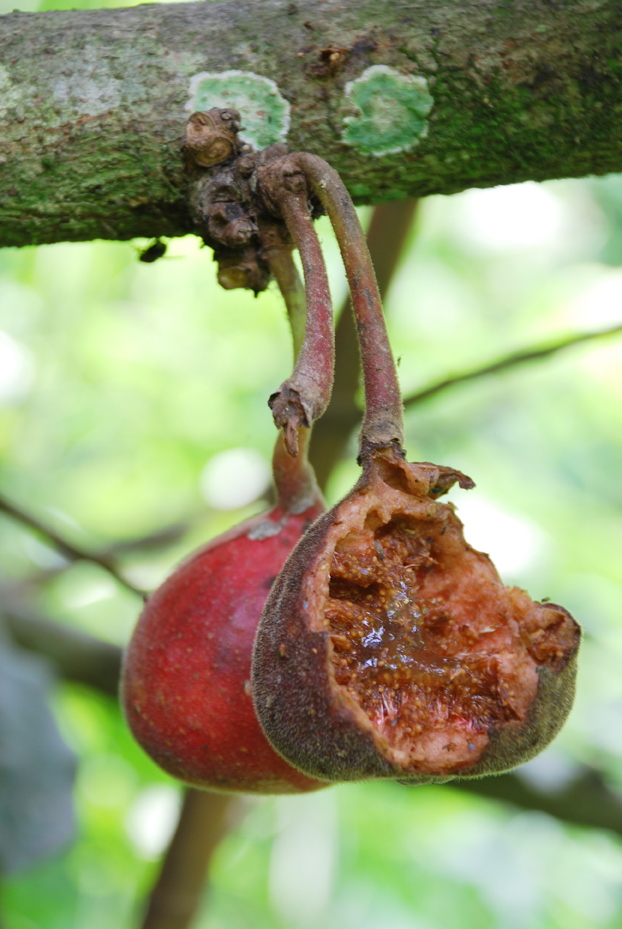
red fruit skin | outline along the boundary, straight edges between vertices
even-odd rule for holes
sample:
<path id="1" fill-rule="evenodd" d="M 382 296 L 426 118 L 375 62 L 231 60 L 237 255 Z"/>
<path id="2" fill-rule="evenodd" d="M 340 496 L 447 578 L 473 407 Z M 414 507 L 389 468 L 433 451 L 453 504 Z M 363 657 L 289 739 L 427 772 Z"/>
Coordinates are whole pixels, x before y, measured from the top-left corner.
<path id="1" fill-rule="evenodd" d="M 157 764 L 174 777 L 194 786 L 215 790 L 281 794 L 312 791 L 329 785 L 298 772 L 273 750 L 263 734 L 254 711 L 250 690 L 252 646 L 259 618 L 273 582 L 297 540 L 325 507 L 318 501 L 295 516 L 280 505 L 241 524 L 193 554 L 148 598 L 125 655 L 121 684 L 121 703 L 134 737 Z"/>

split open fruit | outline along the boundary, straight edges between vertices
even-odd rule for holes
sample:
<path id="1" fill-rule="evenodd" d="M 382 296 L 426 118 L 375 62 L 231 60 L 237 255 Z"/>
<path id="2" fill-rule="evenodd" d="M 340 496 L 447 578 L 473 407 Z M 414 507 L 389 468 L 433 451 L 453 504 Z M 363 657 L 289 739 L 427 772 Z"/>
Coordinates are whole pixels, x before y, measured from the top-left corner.
<path id="1" fill-rule="evenodd" d="M 568 612 L 553 603 L 535 604 L 524 590 L 503 585 L 490 559 L 467 544 L 453 506 L 437 500 L 457 480 L 466 488 L 473 484 L 458 472 L 428 464 L 410 464 L 392 449 L 373 455 L 358 486 L 310 530 L 298 544 L 270 593 L 256 642 L 253 672 L 256 707 L 263 726 L 275 748 L 292 764 L 311 775 L 337 781 L 389 776 L 410 783 L 505 771 L 529 759 L 551 741 L 572 706 L 579 628 Z"/>

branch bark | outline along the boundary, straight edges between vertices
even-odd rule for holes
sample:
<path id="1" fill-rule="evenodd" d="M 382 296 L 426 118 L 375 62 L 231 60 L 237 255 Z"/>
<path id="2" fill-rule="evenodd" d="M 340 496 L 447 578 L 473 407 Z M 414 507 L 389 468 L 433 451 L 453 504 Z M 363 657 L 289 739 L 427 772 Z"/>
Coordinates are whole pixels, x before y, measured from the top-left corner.
<path id="1" fill-rule="evenodd" d="M 175 833 L 167 850 L 155 885 L 150 895 L 142 929 L 187 929 L 191 924 L 198 910 L 205 887 L 210 861 L 215 850 L 227 831 L 227 818 L 237 798 L 228 795 L 186 788 L 183 805 Z"/>
<path id="2" fill-rule="evenodd" d="M 290 148 L 321 154 L 339 171 L 357 202 L 376 202 L 524 180 L 603 173 L 622 170 L 622 7 L 614 0 L 570 0 L 562 5 L 533 0 L 503 4 L 493 0 L 384 0 L 309 0 L 305 2 L 230 0 L 224 3 L 163 4 L 121 9 L 12 14 L 0 18 L 0 246 L 60 241 L 178 235 L 194 231 L 186 203 L 186 175 L 181 138 L 189 109 L 224 104 L 214 96 L 216 85 L 232 105 L 241 105 L 232 70 L 247 74 L 243 119 L 268 136 L 282 128 Z M 206 89 L 202 72 L 217 76 Z M 286 132 L 287 105 L 291 106 L 290 130 Z"/>

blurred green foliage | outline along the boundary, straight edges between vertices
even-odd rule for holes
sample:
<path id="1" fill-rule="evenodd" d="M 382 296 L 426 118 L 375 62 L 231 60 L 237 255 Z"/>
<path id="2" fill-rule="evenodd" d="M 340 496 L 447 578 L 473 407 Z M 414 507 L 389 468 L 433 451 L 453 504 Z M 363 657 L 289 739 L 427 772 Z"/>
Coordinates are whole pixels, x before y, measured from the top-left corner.
<path id="1" fill-rule="evenodd" d="M 213 456 L 232 447 L 253 449 L 268 460 L 275 435 L 265 399 L 286 374 L 292 359 L 284 312 L 274 290 L 258 297 L 218 289 L 210 253 L 191 238 L 171 242 L 166 257 L 151 265 L 140 263 L 134 244 L 97 243 L 0 252 L 0 327 L 6 360 L 0 420 L 0 488 L 79 544 L 101 548 L 180 521 L 190 525 L 182 540 L 157 552 L 124 555 L 124 569 L 135 582 L 153 587 L 186 552 L 262 506 L 261 500 L 228 512 L 208 506 L 201 495 L 201 473 Z M 239 824 L 217 852 L 211 891 L 198 927 L 447 927 L 622 927 L 622 851 L 616 838 L 565 827 L 539 814 L 513 813 L 447 788 L 411 788 L 377 784 L 341 787 L 317 796 L 248 802 Z M 408 455 L 458 466 L 477 479 L 476 491 L 452 493 L 473 543 L 492 553 L 506 579 L 569 606 L 586 629 L 576 710 L 555 745 L 523 771 L 539 785 L 552 790 L 584 762 L 601 766 L 614 786 L 622 779 L 621 593 L 622 343 L 615 341 L 571 350 L 551 360 L 461 387 L 408 412 Z M 620 230 L 600 203 L 622 189 L 622 179 L 611 178 L 472 192 L 425 202 L 386 307 L 404 390 L 557 333 L 597 327 L 622 318 L 622 274 L 607 258 Z M 4 882 L 3 903 L 8 929 L 131 926 L 174 818 L 179 791 L 133 744 L 113 702 L 75 686 L 62 686 L 55 707 L 64 735 L 81 759 L 77 791 L 81 838 L 65 855 Z M 141 604 L 97 567 L 82 563 L 58 571 L 32 596 L 46 614 L 121 644 L 126 640 Z M 62 567 L 59 557 L 30 533 L 4 518 L 0 523 L 0 555 L 4 572 L 15 579 Z M 337 304 L 345 289 L 334 242 L 325 221 L 319 221 Z M 358 472 L 352 458 L 341 463 L 328 490 L 333 500 Z"/>
<path id="2" fill-rule="evenodd" d="M 103 548 L 181 521 L 188 529 L 174 546 L 122 556 L 125 571 L 136 584 L 153 588 L 186 552 L 264 506 L 260 499 L 232 511 L 206 504 L 204 467 L 216 454 L 231 448 L 254 449 L 268 462 L 275 433 L 265 400 L 290 370 L 291 349 L 281 300 L 273 289 L 259 297 L 218 289 L 210 253 L 190 238 L 171 242 L 165 259 L 142 265 L 135 245 L 102 242 L 0 251 L 0 490 L 82 545 Z M 446 787 L 409 789 L 393 784 L 349 785 L 307 797 L 242 801 L 238 824 L 219 848 L 199 929 L 446 929 L 615 929 L 622 926 L 622 846 L 618 837 L 563 826 L 542 814 L 513 812 Z M 568 606 L 585 628 L 577 704 L 563 734 L 522 774 L 546 791 L 564 783 L 581 764 L 596 764 L 622 790 L 622 557 L 622 339 L 567 351 L 552 360 L 460 387 L 407 412 L 408 457 L 450 464 L 474 476 L 476 491 L 452 493 L 472 544 L 492 553 L 505 579 Z M 622 320 L 622 177 L 477 191 L 425 201 L 386 308 L 405 393 L 440 377 L 556 335 Z M 175 819 L 180 790 L 134 746 L 114 702 L 77 686 L 61 685 L 53 708 L 65 738 L 81 759 L 76 794 L 81 837 L 66 853 L 3 882 L 2 907 L 6 929 L 130 929 Z M 141 603 L 94 565 L 69 565 L 28 530 L 0 517 L 0 561 L 5 582 L 48 571 L 51 577 L 28 594 L 41 612 L 121 645 L 127 640 Z M 325 221 L 320 221 L 336 305 L 346 291 L 336 249 Z M 353 439 L 350 458 L 339 465 L 328 489 L 331 501 L 349 487 L 356 474 Z"/>

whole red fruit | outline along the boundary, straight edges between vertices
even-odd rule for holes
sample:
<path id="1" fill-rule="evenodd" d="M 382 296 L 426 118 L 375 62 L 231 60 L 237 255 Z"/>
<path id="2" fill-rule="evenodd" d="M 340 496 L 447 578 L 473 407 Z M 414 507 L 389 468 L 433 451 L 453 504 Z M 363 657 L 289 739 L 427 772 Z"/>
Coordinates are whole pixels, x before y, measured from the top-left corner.
<path id="1" fill-rule="evenodd" d="M 127 721 L 137 741 L 162 769 L 189 784 L 203 788 L 262 793 L 291 793 L 318 789 L 329 785 L 306 776 L 289 765 L 270 747 L 256 719 L 250 692 L 251 654 L 256 628 L 270 588 L 295 543 L 324 508 L 319 491 L 309 478 L 306 496 L 287 507 L 281 502 L 271 511 L 248 520 L 206 545 L 177 568 L 146 603 L 126 652 L 122 675 L 121 698 Z"/>

